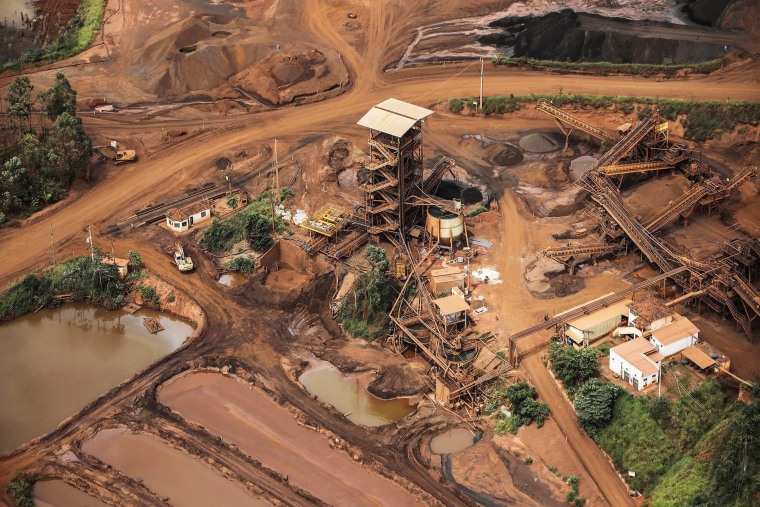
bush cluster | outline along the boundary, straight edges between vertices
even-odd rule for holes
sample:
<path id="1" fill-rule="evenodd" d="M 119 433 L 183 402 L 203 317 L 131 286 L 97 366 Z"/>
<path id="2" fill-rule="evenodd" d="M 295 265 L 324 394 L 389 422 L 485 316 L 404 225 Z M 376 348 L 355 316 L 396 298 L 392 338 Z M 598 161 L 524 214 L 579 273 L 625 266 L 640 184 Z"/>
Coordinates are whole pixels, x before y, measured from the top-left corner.
<path id="1" fill-rule="evenodd" d="M 239 256 L 234 258 L 227 262 L 224 266 L 228 270 L 248 274 L 252 273 L 255 267 L 255 263 L 250 257 L 244 256 Z"/>
<path id="2" fill-rule="evenodd" d="M 111 264 L 103 264 L 97 255 L 93 261 L 88 255 L 71 259 L 39 274 L 26 275 L 19 283 L 13 285 L 0 295 L 0 321 L 14 318 L 46 306 L 54 306 L 58 304 L 57 295 L 70 295 L 74 301 L 82 301 L 87 298 L 93 304 L 110 309 L 114 309 L 123 306 L 127 290 L 125 284 L 119 280 L 117 267 Z"/>
<path id="3" fill-rule="evenodd" d="M 205 248 L 212 252 L 217 254 L 229 251 L 235 244 L 243 240 L 247 241 L 250 247 L 259 252 L 265 251 L 274 244 L 273 227 L 276 232 L 281 233 L 286 231 L 286 227 L 281 218 L 273 212 L 274 202 L 270 193 L 263 193 L 254 201 L 238 212 L 222 219 L 216 219 L 205 232 L 199 242 Z"/>
<path id="4" fill-rule="evenodd" d="M 661 64 L 616 63 L 608 62 L 578 62 L 547 60 L 539 60 L 527 57 L 494 57 L 491 62 L 496 66 L 521 67 L 533 70 L 556 70 L 577 73 L 586 73 L 594 75 L 603 75 L 618 74 L 647 76 L 663 75 L 669 77 L 675 77 L 679 71 L 686 71 L 701 74 L 708 74 L 717 70 L 723 66 L 723 59 L 718 59 L 692 64 L 683 64 L 675 65 L 671 62 L 665 61 Z"/>
<path id="5" fill-rule="evenodd" d="M 82 0 L 75 15 L 68 24 L 64 32 L 56 39 L 46 47 L 32 49 L 22 54 L 17 60 L 8 62 L 0 67 L 0 72 L 10 69 L 20 69 L 20 65 L 24 63 L 33 63 L 39 65 L 70 57 L 88 48 L 97 36 L 104 14 L 107 0 Z"/>
<path id="6" fill-rule="evenodd" d="M 466 107 L 470 112 L 481 112 L 485 114 L 503 114 L 516 111 L 528 104 L 534 103 L 541 99 L 549 100 L 559 107 L 569 105 L 583 109 L 607 109 L 614 108 L 628 114 L 638 111 L 639 119 L 651 115 L 657 107 L 661 116 L 671 121 L 675 121 L 680 118 L 685 129 L 684 138 L 700 141 L 711 139 L 717 132 L 730 131 L 738 124 L 750 124 L 756 126 L 760 123 L 760 103 L 736 101 L 704 101 L 642 97 L 581 95 L 560 93 L 555 95 L 538 95 L 540 94 L 497 96 L 484 98 L 483 111 L 476 111 L 476 107 L 470 107 L 473 98 L 458 98 L 449 100 L 450 111 L 454 113 L 463 113 Z"/>

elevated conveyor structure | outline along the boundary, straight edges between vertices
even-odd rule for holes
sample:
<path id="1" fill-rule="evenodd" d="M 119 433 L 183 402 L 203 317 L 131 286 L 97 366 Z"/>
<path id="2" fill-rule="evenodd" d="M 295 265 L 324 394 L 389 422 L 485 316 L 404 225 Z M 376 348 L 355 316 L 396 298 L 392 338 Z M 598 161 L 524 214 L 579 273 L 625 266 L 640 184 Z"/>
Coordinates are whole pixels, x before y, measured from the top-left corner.
<path id="1" fill-rule="evenodd" d="M 674 220 L 679 216 L 688 216 L 704 196 L 708 194 L 708 189 L 702 185 L 696 185 L 673 201 L 645 224 L 645 229 L 651 233 L 655 232 Z"/>
<path id="2" fill-rule="evenodd" d="M 549 101 L 545 99 L 540 99 L 537 103 L 537 109 L 551 116 L 558 125 L 560 129 L 566 136 L 565 149 L 569 148 L 568 147 L 569 136 L 573 129 L 578 129 L 591 135 L 602 141 L 613 143 L 617 143 L 617 136 L 603 129 L 593 125 L 581 119 L 554 105 Z"/>
<path id="3" fill-rule="evenodd" d="M 613 252 L 619 249 L 621 245 L 613 244 L 594 244 L 590 245 L 582 245 L 563 247 L 553 247 L 540 251 L 542 255 L 548 258 L 561 258 L 572 257 L 578 255 L 595 255 L 609 253 Z"/>
<path id="4" fill-rule="evenodd" d="M 635 173 L 659 171 L 673 169 L 675 165 L 659 161 L 654 161 L 652 162 L 642 162 L 622 164 L 599 166 L 598 171 L 608 177 Z"/>

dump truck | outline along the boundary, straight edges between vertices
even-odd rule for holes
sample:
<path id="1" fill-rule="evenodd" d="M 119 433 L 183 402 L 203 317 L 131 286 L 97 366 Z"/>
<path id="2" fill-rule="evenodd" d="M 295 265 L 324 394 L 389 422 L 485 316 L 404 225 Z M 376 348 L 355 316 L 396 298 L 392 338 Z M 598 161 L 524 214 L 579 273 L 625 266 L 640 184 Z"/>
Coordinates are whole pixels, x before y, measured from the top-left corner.
<path id="1" fill-rule="evenodd" d="M 174 260 L 176 265 L 180 272 L 188 272 L 193 270 L 194 266 L 191 257 L 185 255 L 184 250 L 181 244 L 177 243 L 174 254 Z"/>

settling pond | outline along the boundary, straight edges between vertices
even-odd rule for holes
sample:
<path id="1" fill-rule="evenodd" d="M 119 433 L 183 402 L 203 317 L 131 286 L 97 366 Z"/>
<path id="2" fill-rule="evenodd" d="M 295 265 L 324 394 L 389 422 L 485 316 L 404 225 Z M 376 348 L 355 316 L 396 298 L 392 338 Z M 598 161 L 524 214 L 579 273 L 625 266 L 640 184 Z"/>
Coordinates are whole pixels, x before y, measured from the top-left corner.
<path id="1" fill-rule="evenodd" d="M 165 355 L 177 349 L 193 332 L 193 327 L 177 318 L 151 310 L 143 309 L 133 316 L 121 310 L 109 311 L 85 304 L 71 303 L 56 309 L 46 309 L 0 324 L 0 433 L 0 452 L 8 451 L 33 438 L 51 431 L 62 421 L 110 389 Z M 155 317 L 166 329 L 152 336 L 142 324 L 142 317 Z"/>
<path id="2" fill-rule="evenodd" d="M 354 423 L 370 427 L 381 426 L 398 420 L 408 415 L 414 411 L 419 400 L 418 397 L 408 397 L 385 400 L 375 397 L 366 390 L 375 375 L 373 372 L 358 374 L 343 374 L 332 364 L 325 362 L 320 362 L 301 373 L 299 380 L 309 393 L 315 396 L 321 401 L 328 403 Z"/>

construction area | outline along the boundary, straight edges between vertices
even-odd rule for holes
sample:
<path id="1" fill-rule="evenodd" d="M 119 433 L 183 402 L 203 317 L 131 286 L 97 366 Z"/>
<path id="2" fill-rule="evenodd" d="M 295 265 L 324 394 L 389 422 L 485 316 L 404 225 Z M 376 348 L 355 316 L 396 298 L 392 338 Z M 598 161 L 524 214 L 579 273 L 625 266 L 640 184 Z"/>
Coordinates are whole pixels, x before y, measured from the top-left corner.
<path id="1" fill-rule="evenodd" d="M 633 400 L 664 397 L 675 407 L 701 386 L 721 385 L 721 404 L 748 399 L 760 375 L 760 126 L 750 121 L 716 129 L 707 140 L 694 140 L 687 115 L 660 109 L 659 99 L 753 105 L 759 102 L 756 7 L 737 0 L 713 26 L 694 21 L 706 8 L 701 0 L 688 1 L 694 12 L 662 0 L 603 3 L 571 0 L 560 13 L 549 3 L 439 2 L 434 7 L 400 2 L 227 2 L 109 0 L 97 44 L 66 61 L 25 70 L 37 89 L 44 90 L 61 67 L 77 92 L 78 113 L 95 149 L 86 181 L 75 181 L 65 199 L 0 229 L 2 289 L 82 255 L 117 267 L 120 280 L 132 288 L 113 311 L 73 291 L 0 325 L 0 350 L 13 377 L 28 365 L 45 365 L 72 392 L 93 392 L 64 407 L 41 373 L 28 390 L 0 389 L 0 404 L 19 409 L 0 416 L 0 430 L 17 440 L 0 440 L 0 503 L 17 504 L 23 480 L 34 502 L 55 505 L 385 505 L 488 506 L 637 505 L 658 495 L 637 483 L 646 477 L 579 424 L 576 393 L 554 369 L 553 352 L 596 354 L 597 383 L 615 386 Z M 535 67 L 550 41 L 580 65 L 595 50 L 647 66 L 675 57 L 678 71 L 647 76 Z M 58 374 L 52 346 L 1 348 L 46 327 L 58 328 L 73 360 Z M 522 387 L 539 418 L 520 422 L 519 406 L 504 394 Z M 95 354 L 117 356 L 129 372 L 102 384 L 93 381 L 115 367 Z M 723 58 L 718 71 L 702 74 L 678 66 Z M 531 60 L 525 67 L 497 64 L 506 48 Z M 50 421 L 38 430 L 23 427 L 30 412 Z M 17 75 L 0 72 L 3 98 Z M 572 45 L 585 32 L 582 50 Z"/>

